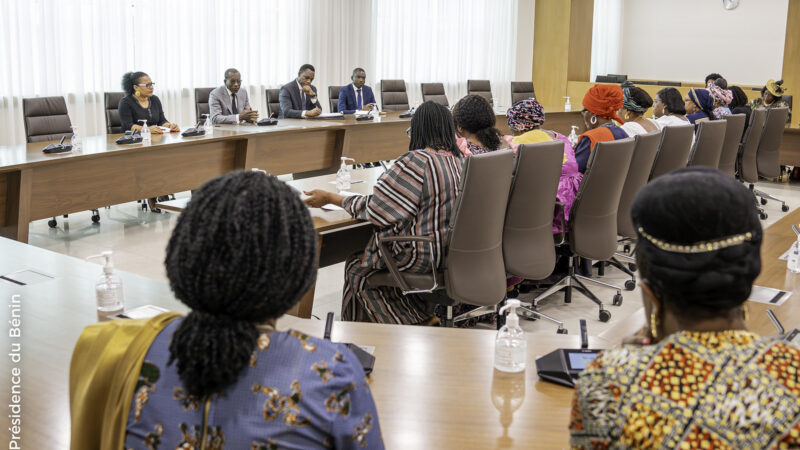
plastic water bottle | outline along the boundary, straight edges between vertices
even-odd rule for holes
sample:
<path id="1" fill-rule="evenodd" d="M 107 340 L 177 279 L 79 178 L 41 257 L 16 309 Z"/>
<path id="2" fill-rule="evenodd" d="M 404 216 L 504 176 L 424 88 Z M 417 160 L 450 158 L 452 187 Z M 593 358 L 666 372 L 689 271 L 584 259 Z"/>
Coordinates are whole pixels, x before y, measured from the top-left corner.
<path id="1" fill-rule="evenodd" d="M 82 142 L 81 138 L 78 133 L 78 127 L 76 126 L 71 126 L 72 131 L 71 144 L 72 144 L 73 150 L 78 150 L 82 148 Z"/>
<path id="2" fill-rule="evenodd" d="M 98 279 L 95 285 L 98 315 L 102 319 L 115 315 L 122 312 L 124 308 L 124 299 L 122 281 L 120 277 L 114 273 L 114 269 L 111 251 L 104 251 L 99 255 L 87 257 L 87 260 L 100 257 L 105 258 L 105 263 L 103 267 L 103 272 Z"/>
<path id="3" fill-rule="evenodd" d="M 336 186 L 338 191 L 346 191 L 350 189 L 351 183 L 351 174 L 347 162 L 348 160 L 354 162 L 356 161 L 353 158 L 341 157 L 341 164 L 339 170 L 337 171 Z"/>
<path id="4" fill-rule="evenodd" d="M 142 142 L 145 144 L 150 144 L 151 142 L 151 133 L 148 127 L 147 122 L 147 121 L 143 119 L 138 121 L 143 123 L 141 132 L 142 138 Z"/>
<path id="5" fill-rule="evenodd" d="M 787 261 L 787 268 L 790 272 L 795 273 L 800 273 L 800 237 L 797 238 L 799 239 L 795 241 L 790 249 Z"/>
<path id="6" fill-rule="evenodd" d="M 520 302 L 516 299 L 508 299 L 505 306 L 500 309 L 499 314 L 502 314 L 507 311 L 506 324 L 498 331 L 495 344 L 495 353 L 494 368 L 500 371 L 513 373 L 524 371 L 526 367 L 526 346 L 527 342 L 524 335 L 524 331 L 519 327 L 519 319 L 516 312 L 516 308 L 520 307 Z"/>
<path id="7" fill-rule="evenodd" d="M 205 118 L 204 125 L 203 125 L 206 135 L 210 135 L 213 134 L 213 125 L 211 121 L 210 116 L 209 114 L 205 114 L 203 115 Z"/>

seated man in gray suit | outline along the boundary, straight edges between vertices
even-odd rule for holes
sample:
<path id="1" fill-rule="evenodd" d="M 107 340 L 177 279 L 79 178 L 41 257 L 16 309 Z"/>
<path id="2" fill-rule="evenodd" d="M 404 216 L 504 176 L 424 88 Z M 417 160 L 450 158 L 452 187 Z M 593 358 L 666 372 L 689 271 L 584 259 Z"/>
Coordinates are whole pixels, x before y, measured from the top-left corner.
<path id="1" fill-rule="evenodd" d="M 313 66 L 309 64 L 305 64 L 301 66 L 296 79 L 281 87 L 279 96 L 280 106 L 280 118 L 300 118 L 315 117 L 322 113 L 321 106 L 317 98 L 317 88 L 311 85 L 315 75 L 315 70 Z"/>
<path id="2" fill-rule="evenodd" d="M 214 89 L 209 95 L 209 109 L 212 123 L 217 124 L 236 124 L 241 121 L 254 122 L 258 119 L 258 112 L 250 107 L 247 90 L 240 90 L 241 82 L 241 76 L 239 71 L 233 68 L 231 68 L 225 71 L 224 78 L 225 85 Z"/>

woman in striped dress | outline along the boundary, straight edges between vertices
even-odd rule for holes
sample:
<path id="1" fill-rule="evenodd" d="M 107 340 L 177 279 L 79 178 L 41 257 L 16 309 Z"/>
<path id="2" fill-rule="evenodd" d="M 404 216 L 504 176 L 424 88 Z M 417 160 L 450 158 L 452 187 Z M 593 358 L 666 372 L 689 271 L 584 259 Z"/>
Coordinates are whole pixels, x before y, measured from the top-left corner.
<path id="1" fill-rule="evenodd" d="M 377 271 L 386 270 L 379 254 L 378 242 L 381 238 L 397 236 L 434 236 L 433 255 L 426 243 L 398 242 L 391 245 L 393 257 L 401 271 L 429 273 L 432 267 L 439 267 L 443 258 L 448 224 L 452 213 L 460 178 L 462 160 L 456 143 L 452 116 L 447 108 L 429 101 L 418 108 L 411 122 L 409 152 L 399 157 L 388 171 L 379 178 L 372 195 L 347 197 L 321 190 L 306 192 L 310 197 L 304 201 L 311 207 L 319 207 L 329 203 L 340 205 L 355 218 L 372 222 L 375 232 L 364 251 L 350 256 L 346 262 L 342 310 L 342 320 L 400 324 L 428 324 L 436 322 L 432 306 L 416 295 L 403 295 L 400 289 L 391 287 L 374 288 L 367 285 L 367 278 Z"/>

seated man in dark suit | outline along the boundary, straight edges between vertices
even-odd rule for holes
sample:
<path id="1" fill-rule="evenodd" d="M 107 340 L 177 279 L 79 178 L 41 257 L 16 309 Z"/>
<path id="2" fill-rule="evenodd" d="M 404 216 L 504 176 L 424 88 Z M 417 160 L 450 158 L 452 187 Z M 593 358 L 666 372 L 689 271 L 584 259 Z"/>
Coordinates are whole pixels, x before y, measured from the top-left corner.
<path id="1" fill-rule="evenodd" d="M 231 68 L 225 71 L 224 80 L 224 85 L 213 90 L 209 95 L 209 108 L 211 121 L 215 124 L 236 124 L 241 121 L 254 122 L 258 119 L 258 112 L 251 109 L 249 102 L 248 94 L 246 90 L 240 90 L 241 82 L 241 76 L 239 71 L 234 68 Z"/>
<path id="2" fill-rule="evenodd" d="M 281 87 L 279 96 L 280 108 L 280 118 L 300 118 L 315 117 L 322 113 L 321 105 L 318 100 L 316 87 L 311 85 L 315 75 L 315 70 L 313 66 L 309 64 L 305 64 L 301 66 L 296 79 Z"/>
<path id="3" fill-rule="evenodd" d="M 365 85 L 366 74 L 363 68 L 355 68 L 351 77 L 352 83 L 342 88 L 339 93 L 338 104 L 338 111 L 344 114 L 351 114 L 361 109 L 372 110 L 376 105 L 376 101 L 372 89 Z"/>

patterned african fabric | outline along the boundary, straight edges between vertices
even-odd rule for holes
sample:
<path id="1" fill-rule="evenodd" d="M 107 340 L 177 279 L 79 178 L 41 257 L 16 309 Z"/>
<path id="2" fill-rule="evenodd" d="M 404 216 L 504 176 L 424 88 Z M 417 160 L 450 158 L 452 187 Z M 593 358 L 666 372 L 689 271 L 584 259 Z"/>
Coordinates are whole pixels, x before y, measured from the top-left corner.
<path id="1" fill-rule="evenodd" d="M 579 136 L 578 141 L 574 149 L 574 152 L 580 173 L 584 173 L 586 169 L 591 152 L 597 142 L 610 141 L 627 138 L 628 136 L 624 130 L 615 124 L 611 123 L 606 123 L 596 128 L 588 130 Z"/>
<path id="2" fill-rule="evenodd" d="M 266 450 L 271 449 L 383 448 L 377 413 L 363 370 L 356 357 L 345 345 L 311 337 L 294 330 L 261 332 L 249 363 L 232 385 L 219 395 L 214 395 L 207 401 L 186 394 L 177 372 L 177 362 L 168 365 L 170 340 L 183 318 L 171 322 L 156 338 L 145 356 L 128 417 L 125 449 L 169 450 L 176 449 L 199 449 L 204 442 L 207 450 L 236 449 Z"/>
<path id="3" fill-rule="evenodd" d="M 800 348 L 789 343 L 743 331 L 733 330 L 720 332 L 678 332 L 651 346 L 624 345 L 602 352 L 581 375 L 577 383 L 570 424 L 572 448 L 725 449 L 800 448 Z"/>
<path id="4" fill-rule="evenodd" d="M 552 132 L 556 134 L 556 139 L 564 143 L 564 157 L 562 163 L 562 170 L 557 191 L 557 201 L 565 205 L 564 210 L 564 215 L 568 223 L 570 212 L 582 180 L 583 174 L 578 170 L 578 166 L 572 144 L 566 136 L 557 132 Z M 539 129 L 535 129 L 514 137 L 514 144 L 521 144 L 547 142 L 553 140 L 551 136 L 546 132 Z M 553 233 L 556 234 L 566 230 L 566 224 L 563 223 L 560 213 L 557 208 L 554 214 Z"/>
<path id="5" fill-rule="evenodd" d="M 721 106 L 717 107 L 712 111 L 714 116 L 716 119 L 720 119 L 726 116 L 731 114 L 731 111 L 729 107 Z"/>
<path id="6" fill-rule="evenodd" d="M 775 101 L 769 105 L 764 105 L 761 98 L 757 98 L 752 100 L 746 105 L 752 109 L 761 108 L 772 109 L 770 108 L 788 107 L 788 105 L 785 101 L 781 100 Z"/>
<path id="7" fill-rule="evenodd" d="M 486 153 L 492 151 L 480 145 L 474 143 L 462 137 L 456 137 L 457 146 L 458 146 L 464 156 L 469 156 L 476 154 Z M 499 150 L 511 148 L 515 153 L 518 147 L 518 144 L 514 142 L 514 136 L 508 135 L 501 136 L 501 141 Z"/>
<path id="8" fill-rule="evenodd" d="M 346 197 L 342 205 L 353 217 L 371 222 L 375 233 L 363 251 L 353 255 L 346 260 L 342 312 L 343 320 L 401 324 L 417 324 L 433 318 L 433 307 L 416 295 L 404 296 L 399 289 L 390 287 L 370 288 L 366 282 L 370 275 L 385 268 L 378 251 L 378 238 L 394 236 L 433 236 L 434 242 L 432 255 L 427 243 L 396 242 L 391 245 L 392 256 L 401 271 L 429 273 L 433 267 L 440 267 L 447 234 L 447 228 L 453 209 L 460 180 L 462 158 L 448 151 L 442 152 L 424 149 L 409 152 L 398 158 L 388 171 L 382 174 L 375 186 L 372 195 Z"/>

